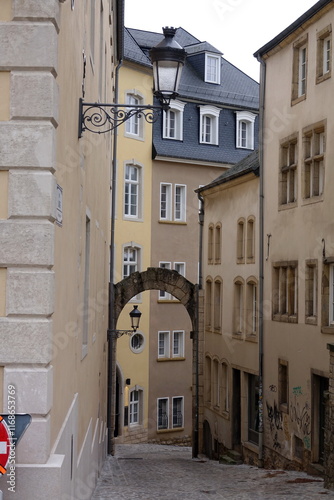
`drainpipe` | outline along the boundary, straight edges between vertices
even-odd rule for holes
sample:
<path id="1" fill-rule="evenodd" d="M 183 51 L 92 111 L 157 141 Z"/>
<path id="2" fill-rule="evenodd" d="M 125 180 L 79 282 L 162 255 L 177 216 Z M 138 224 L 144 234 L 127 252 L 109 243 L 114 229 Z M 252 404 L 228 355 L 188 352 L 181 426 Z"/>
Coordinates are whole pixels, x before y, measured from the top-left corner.
<path id="1" fill-rule="evenodd" d="M 264 431 L 263 418 L 263 356 L 263 314 L 264 268 L 264 178 L 263 159 L 264 137 L 264 119 L 265 99 L 266 65 L 263 59 L 258 54 L 257 58 L 261 65 L 260 80 L 260 102 L 259 125 L 259 159 L 260 169 L 259 218 L 259 452 L 258 457 L 259 467 L 264 467 L 263 452 L 263 435 Z"/>
<path id="2" fill-rule="evenodd" d="M 203 279 L 202 272 L 202 263 L 203 241 L 204 208 L 204 201 L 202 196 L 197 192 L 200 201 L 199 220 L 199 273 L 198 286 L 196 290 L 196 323 L 195 340 L 194 338 L 195 346 L 195 424 L 194 433 L 193 454 L 193 458 L 197 457 L 199 453 L 199 292 L 202 288 Z"/>
<path id="3" fill-rule="evenodd" d="M 114 315 L 114 270 L 115 260 L 114 256 L 115 234 L 116 204 L 116 181 L 117 159 L 117 128 L 114 128 L 113 135 L 112 181 L 111 190 L 111 224 L 110 228 L 111 232 L 110 241 L 110 264 L 109 287 L 108 336 L 108 383 L 107 406 L 107 422 L 108 434 L 107 453 L 114 456 L 114 431 L 115 427 L 116 383 L 116 339 L 113 333 L 116 327 L 116 323 Z M 123 63 L 122 58 L 116 68 L 115 75 L 115 103 L 119 102 L 118 97 L 119 71 Z"/>

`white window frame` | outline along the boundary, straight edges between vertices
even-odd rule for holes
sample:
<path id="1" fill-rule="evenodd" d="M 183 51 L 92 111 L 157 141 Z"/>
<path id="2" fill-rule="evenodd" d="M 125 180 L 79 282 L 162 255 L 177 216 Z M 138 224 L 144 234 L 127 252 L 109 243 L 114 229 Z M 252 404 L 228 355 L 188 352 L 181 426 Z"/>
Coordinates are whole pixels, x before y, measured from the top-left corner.
<path id="1" fill-rule="evenodd" d="M 218 145 L 219 143 L 219 119 L 220 109 L 216 107 L 212 106 L 200 106 L 200 134 L 199 141 L 201 144 L 205 144 Z M 210 125 L 209 138 L 206 137 L 208 133 L 205 131 L 206 125 L 206 118 L 210 118 Z"/>
<path id="2" fill-rule="evenodd" d="M 133 220 L 136 219 L 140 219 L 142 215 L 142 178 L 141 180 L 142 173 L 142 169 L 140 165 L 133 163 L 126 163 L 124 167 L 124 201 L 123 206 L 124 218 Z M 137 179 L 135 180 L 131 179 L 131 174 L 129 179 L 127 176 L 127 172 L 128 168 L 130 170 L 135 169 L 137 173 Z M 136 201 L 134 205 L 131 204 L 131 200 L 134 195 L 136 199 Z M 135 208 L 135 213 L 131 213 L 131 208 L 133 205 Z M 128 188 L 130 190 L 127 194 L 126 192 Z M 129 200 L 126 203 L 126 198 Z"/>
<path id="3" fill-rule="evenodd" d="M 209 83 L 220 84 L 221 64 L 221 57 L 222 56 L 213 54 L 207 53 L 205 55 L 205 82 Z M 210 64 L 213 63 L 212 65 Z"/>
<path id="4" fill-rule="evenodd" d="M 125 125 L 125 136 L 130 138 L 139 139 L 143 139 L 143 118 L 137 115 L 133 115 L 130 119 L 126 120 Z M 138 105 L 142 105 L 144 101 L 143 96 L 137 91 L 134 89 L 126 92 L 125 101 L 127 105 L 132 105 L 136 106 Z M 126 112 L 130 110 L 130 108 L 126 108 Z"/>
<path id="5" fill-rule="evenodd" d="M 169 398 L 158 398 L 157 401 L 157 429 L 160 430 L 165 430 L 169 428 Z M 165 410 L 165 414 L 167 419 L 167 423 L 166 426 L 159 425 L 160 421 L 160 414 L 159 416 L 160 410 L 160 402 L 165 402 L 166 407 Z"/>
<path id="6" fill-rule="evenodd" d="M 125 244 L 123 245 L 122 252 L 122 275 L 123 279 L 127 277 L 133 272 L 139 271 L 140 269 L 140 263 L 141 249 L 132 242 L 131 243 Z M 125 259 L 125 253 L 129 251 L 129 250 L 133 250 L 135 255 L 135 256 L 134 260 L 129 260 L 129 258 Z M 125 273 L 124 270 L 125 266 L 129 267 L 130 266 L 134 267 L 134 269 L 129 273 Z"/>
<path id="7" fill-rule="evenodd" d="M 174 190 L 174 220 L 176 221 L 185 222 L 186 220 L 186 185 L 176 184 L 175 183 Z"/>
<path id="8" fill-rule="evenodd" d="M 172 398 L 172 428 L 174 429 L 183 428 L 184 426 L 184 397 L 182 396 L 176 396 Z M 182 418 L 181 425 L 175 425 L 174 422 L 174 411 L 175 403 L 176 401 L 181 403 L 181 416 Z"/>
<path id="9" fill-rule="evenodd" d="M 158 331 L 158 358 L 170 358 L 170 331 Z M 162 344 L 163 341 L 163 346 Z"/>
<path id="10" fill-rule="evenodd" d="M 323 71 L 323 75 L 325 75 L 330 72 L 331 66 L 331 36 L 329 35 L 322 40 L 323 59 L 322 57 L 323 66 L 322 71 Z"/>
<path id="11" fill-rule="evenodd" d="M 240 111 L 236 113 L 236 146 L 237 148 L 254 150 L 254 125 L 256 117 L 256 114 L 246 111 Z M 246 127 L 244 129 L 245 133 L 245 137 L 243 137 L 243 125 Z"/>
<path id="12" fill-rule="evenodd" d="M 334 264 L 330 264 L 330 270 L 329 277 L 330 275 L 329 294 L 329 325 L 332 326 L 334 325 Z"/>
<path id="13" fill-rule="evenodd" d="M 186 262 L 174 262 L 173 269 L 175 270 L 181 275 L 185 277 Z"/>
<path id="14" fill-rule="evenodd" d="M 129 398 L 129 426 L 134 425 L 138 425 L 140 422 L 140 392 L 138 389 L 134 388 L 134 389 L 130 391 Z M 137 392 L 138 396 L 138 398 L 133 400 L 131 399 L 135 392 Z M 136 419 L 134 419 L 135 415 L 137 415 Z"/>
<path id="15" fill-rule="evenodd" d="M 183 115 L 185 104 L 180 101 L 173 101 L 173 99 L 170 103 L 170 109 L 163 112 L 163 138 L 182 141 L 183 139 Z M 174 115 L 174 127 L 172 127 L 172 112 Z"/>
<path id="16" fill-rule="evenodd" d="M 160 220 L 172 221 L 172 184 L 168 183 L 160 183 Z"/>
<path id="17" fill-rule="evenodd" d="M 164 290 L 159 290 L 159 300 L 172 300 L 172 296 L 167 292 Z M 172 269 L 171 262 L 164 261 L 160 261 L 159 263 L 159 267 L 165 269 L 169 269 L 170 271 L 171 267 Z"/>
<path id="18" fill-rule="evenodd" d="M 184 344 L 185 334 L 184 330 L 174 330 L 172 333 L 172 357 L 175 358 L 184 358 Z M 175 349 L 176 345 L 176 339 L 178 339 L 177 342 L 177 349 Z"/>
<path id="19" fill-rule="evenodd" d="M 306 44 L 305 44 L 300 47 L 299 46 L 298 61 L 298 97 L 302 97 L 302 96 L 306 95 L 306 89 L 307 67 L 307 48 Z"/>

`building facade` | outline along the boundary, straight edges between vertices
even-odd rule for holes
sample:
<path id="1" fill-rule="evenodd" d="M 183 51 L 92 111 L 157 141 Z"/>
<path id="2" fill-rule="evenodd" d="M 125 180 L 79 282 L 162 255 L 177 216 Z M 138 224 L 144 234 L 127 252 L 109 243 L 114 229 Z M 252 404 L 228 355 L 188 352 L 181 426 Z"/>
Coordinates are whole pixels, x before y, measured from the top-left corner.
<path id="1" fill-rule="evenodd" d="M 258 403 L 259 393 L 259 320 L 258 316 L 259 282 L 259 171 L 258 151 L 255 151 L 225 172 L 212 182 L 198 190 L 203 202 L 203 264 L 204 316 L 204 330 L 200 333 L 203 344 L 200 354 L 204 373 L 201 384 L 203 388 L 202 411 L 200 425 L 202 432 L 201 449 L 208 457 L 223 460 L 228 452 L 234 459 L 238 454 L 249 457 L 249 461 L 257 460 L 260 440 L 259 433 Z"/>
<path id="2" fill-rule="evenodd" d="M 0 478 L 0 486 L 5 498 L 45 499 L 46 493 L 49 499 L 89 498 L 106 454 L 107 382 L 108 272 L 109 267 L 111 144 L 110 137 L 85 134 L 78 139 L 78 113 L 80 97 L 92 102 L 113 100 L 113 66 L 118 57 L 118 29 L 123 21 L 123 1 L 63 1 L 53 0 L 42 2 L 5 0 L 0 7 L 0 86 L 1 90 L 0 127 L 1 156 L 0 163 L 0 320 L 1 344 L 0 350 L 1 414 L 14 411 L 8 388 L 14 387 L 15 413 L 31 414 L 31 423 L 16 448 L 14 490 L 8 490 L 7 475 Z"/>
<path id="3" fill-rule="evenodd" d="M 263 379 L 264 453 L 265 465 L 281 467 L 290 466 L 307 469 L 314 465 L 321 469 L 325 459 L 325 442 L 324 431 L 329 382 L 329 355 L 327 344 L 332 344 L 333 324 L 333 231 L 331 187 L 334 181 L 331 163 L 333 145 L 330 139 L 333 127 L 333 114 L 329 105 L 333 90 L 333 69 L 332 30 L 334 19 L 333 2 L 319 1 L 284 31 L 258 51 L 256 55 L 262 63 L 262 87 L 265 94 L 262 137 L 263 147 L 263 192 L 264 196 L 263 219 L 264 278 L 263 327 L 264 354 Z"/>
<path id="4" fill-rule="evenodd" d="M 126 253 L 124 249 L 131 242 L 133 263 L 128 269 L 143 271 L 149 266 L 175 270 L 193 283 L 198 283 L 199 202 L 195 189 L 211 181 L 227 170 L 257 147 L 258 84 L 226 61 L 218 50 L 206 42 L 201 42 L 182 28 L 177 28 L 174 39 L 188 52 L 181 79 L 178 98 L 172 101 L 170 109 L 159 116 L 153 127 L 140 120 L 133 124 L 131 131 L 126 128 L 118 134 L 119 165 L 132 164 L 134 179 L 130 186 L 125 171 L 123 181 L 120 175 L 119 200 L 117 223 L 118 270 L 121 270 L 123 254 L 123 275 L 119 272 L 120 278 L 124 277 Z M 119 388 L 119 398 L 123 403 L 119 409 L 120 419 L 119 442 L 147 440 L 153 442 L 190 444 L 192 437 L 192 410 L 193 336 L 190 318 L 183 305 L 165 290 L 153 290 L 133 299 L 142 312 L 141 339 L 125 338 L 118 341 L 118 367 L 123 381 Z M 152 103 L 151 63 L 148 57 L 149 50 L 162 40 L 163 35 L 134 29 L 125 29 L 125 60 L 120 70 L 120 82 L 121 96 L 134 104 Z M 124 214 L 130 207 L 123 203 L 131 189 L 138 204 L 132 207 L 133 214 Z M 129 319 L 120 320 L 117 328 L 125 328 Z M 145 212 L 146 203 L 150 203 L 149 212 Z"/>

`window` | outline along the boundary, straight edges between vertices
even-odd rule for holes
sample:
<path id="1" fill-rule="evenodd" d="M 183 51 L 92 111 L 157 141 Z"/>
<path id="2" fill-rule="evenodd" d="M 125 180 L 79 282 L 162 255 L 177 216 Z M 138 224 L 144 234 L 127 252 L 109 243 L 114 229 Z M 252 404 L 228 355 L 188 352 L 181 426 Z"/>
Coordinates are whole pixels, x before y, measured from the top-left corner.
<path id="1" fill-rule="evenodd" d="M 237 262 L 239 263 L 243 263 L 244 261 L 244 251 L 245 241 L 244 243 L 245 237 L 245 230 L 244 219 L 240 219 L 238 222 L 237 227 Z"/>
<path id="2" fill-rule="evenodd" d="M 215 264 L 220 264 L 221 262 L 221 224 L 216 224 L 215 229 L 215 254 L 214 256 Z"/>
<path id="3" fill-rule="evenodd" d="M 160 219 L 163 220 L 171 220 L 172 216 L 172 185 L 170 184 L 161 184 L 160 187 Z"/>
<path id="4" fill-rule="evenodd" d="M 212 264 L 213 263 L 214 237 L 214 225 L 212 224 L 210 224 L 208 230 L 208 264 Z"/>
<path id="5" fill-rule="evenodd" d="M 170 104 L 170 109 L 163 112 L 163 138 L 168 139 L 183 140 L 183 114 L 185 103 L 178 101 L 174 101 L 172 100 Z"/>
<path id="6" fill-rule="evenodd" d="M 135 165 L 131 164 L 125 165 L 124 194 L 124 213 L 125 217 L 133 219 L 138 219 L 141 215 L 141 168 Z"/>
<path id="7" fill-rule="evenodd" d="M 307 35 L 295 42 L 293 49 L 293 69 L 292 92 L 292 103 L 294 104 L 298 102 L 306 97 L 307 83 Z"/>
<path id="8" fill-rule="evenodd" d="M 160 185 L 160 221 L 186 222 L 186 186 L 182 185 L 174 184 L 174 192 L 172 193 L 172 184 L 162 183 Z M 174 196 L 174 203 L 172 200 L 172 195 Z"/>
<path id="9" fill-rule="evenodd" d="M 249 374 L 248 377 L 248 441 L 249 441 L 255 444 L 259 443 L 259 376 Z"/>
<path id="10" fill-rule="evenodd" d="M 158 358 L 169 358 L 170 356 L 170 332 L 168 331 L 161 331 L 159 332 L 158 333 Z"/>
<path id="11" fill-rule="evenodd" d="M 206 53 L 205 62 L 205 82 L 217 84 L 220 84 L 220 70 L 221 60 L 220 56 Z"/>
<path id="12" fill-rule="evenodd" d="M 330 256 L 325 259 L 323 264 L 321 286 L 321 331 L 324 333 L 334 333 L 334 256 Z"/>
<path id="13" fill-rule="evenodd" d="M 238 335 L 243 334 L 243 314 L 244 300 L 243 296 L 244 290 L 244 285 L 242 279 L 237 279 L 234 284 L 234 333 Z"/>
<path id="14" fill-rule="evenodd" d="M 289 390 L 288 367 L 288 362 L 279 358 L 278 373 L 278 393 L 279 407 L 280 411 L 288 412 L 288 405 L 289 401 L 288 398 Z"/>
<path id="15" fill-rule="evenodd" d="M 130 347 L 133 353 L 139 353 L 143 351 L 144 345 L 145 340 L 143 335 L 140 333 L 136 333 L 132 335 L 130 341 Z"/>
<path id="16" fill-rule="evenodd" d="M 207 329 L 210 329 L 212 324 L 212 281 L 208 279 L 206 282 L 205 299 L 205 324 Z"/>
<path id="17" fill-rule="evenodd" d="M 329 293 L 329 324 L 330 326 L 334 326 L 334 266 L 332 263 L 330 266 L 330 278 L 329 282 L 330 286 Z"/>
<path id="18" fill-rule="evenodd" d="M 173 357 L 175 358 L 180 357 L 184 357 L 184 331 L 173 331 Z"/>
<path id="19" fill-rule="evenodd" d="M 221 319 L 222 299 L 221 294 L 222 284 L 220 280 L 215 278 L 214 287 L 214 330 L 219 331 L 221 331 Z"/>
<path id="20" fill-rule="evenodd" d="M 281 144 L 280 170 L 279 197 L 279 201 L 281 205 L 287 205 L 296 202 L 297 196 L 297 173 L 296 175 L 297 167 L 297 137 L 293 136 Z"/>
<path id="21" fill-rule="evenodd" d="M 129 419 L 129 423 L 130 425 L 139 424 L 139 391 L 137 390 L 132 390 L 130 393 L 130 406 Z"/>
<path id="22" fill-rule="evenodd" d="M 326 144 L 325 137 L 325 129 L 324 124 L 323 122 L 303 130 L 304 162 L 304 199 L 313 198 L 323 195 L 324 183 L 324 164 Z"/>
<path id="23" fill-rule="evenodd" d="M 219 407 L 220 405 L 220 388 L 219 367 L 219 363 L 218 359 L 214 359 L 213 362 L 213 403 L 215 407 Z"/>
<path id="24" fill-rule="evenodd" d="M 200 143 L 218 145 L 218 133 L 219 117 L 220 109 L 212 106 L 200 106 Z"/>
<path id="25" fill-rule="evenodd" d="M 205 402 L 208 404 L 212 403 L 211 402 L 211 358 L 208 356 L 206 356 L 205 361 Z"/>
<path id="26" fill-rule="evenodd" d="M 329 25 L 317 34 L 317 76 L 316 83 L 320 83 L 331 76 L 332 58 L 332 29 L 330 25 Z"/>
<path id="27" fill-rule="evenodd" d="M 174 211 L 174 215 L 175 221 L 185 221 L 186 207 L 185 202 L 186 204 L 186 186 L 182 185 L 175 185 Z"/>
<path id="28" fill-rule="evenodd" d="M 168 429 L 168 422 L 169 406 L 169 402 L 168 398 L 159 398 L 158 401 L 158 430 L 167 429 Z"/>
<path id="29" fill-rule="evenodd" d="M 183 397 L 173 397 L 173 411 L 173 415 L 172 424 L 173 428 L 182 428 L 183 426 Z"/>
<path id="30" fill-rule="evenodd" d="M 143 137 L 143 118 L 138 116 L 137 114 L 133 114 L 125 123 L 125 136 L 140 139 Z M 141 105 L 143 101 L 142 97 L 134 91 L 132 91 L 126 94 L 126 105 L 132 105 L 135 107 Z M 131 108 L 127 108 L 126 111 L 129 112 Z"/>
<path id="31" fill-rule="evenodd" d="M 256 115 L 252 113 L 245 111 L 236 112 L 236 147 L 239 148 L 250 149 L 254 150 L 254 126 Z"/>
<path id="32" fill-rule="evenodd" d="M 123 260 L 123 278 L 130 276 L 131 273 L 136 271 L 137 269 L 137 250 L 134 248 L 129 247 L 124 249 Z"/>
<path id="33" fill-rule="evenodd" d="M 172 296 L 164 290 L 159 290 L 159 300 L 172 300 Z M 165 269 L 171 269 L 171 262 L 159 262 L 159 267 Z"/>
<path id="34" fill-rule="evenodd" d="M 179 273 L 180 275 L 185 276 L 185 266 L 186 266 L 184 262 L 174 262 L 172 267 L 172 263 L 170 262 L 159 262 L 159 267 L 163 268 L 164 269 L 172 269 L 172 268 Z M 169 293 L 164 290 L 159 290 L 159 300 L 165 300 L 167 301 L 178 300 Z"/>
<path id="35" fill-rule="evenodd" d="M 91 0 L 90 25 L 90 52 L 92 65 L 94 63 L 95 51 L 95 31 L 96 13 L 95 0 Z"/>
<path id="36" fill-rule="evenodd" d="M 246 331 L 247 335 L 253 336 L 257 334 L 258 322 L 258 300 L 257 293 L 258 293 L 256 280 L 251 279 L 247 281 L 246 292 L 246 321 L 247 319 L 246 327 Z"/>
<path id="37" fill-rule="evenodd" d="M 247 262 L 254 262 L 255 254 L 255 244 L 254 219 L 255 218 L 251 217 L 247 219 L 247 239 L 246 252 Z"/>
<path id="38" fill-rule="evenodd" d="M 317 285 L 318 281 L 317 277 L 318 273 L 317 260 L 311 260 L 306 262 L 305 291 L 305 319 L 306 323 L 313 324 L 317 324 Z"/>
<path id="39" fill-rule="evenodd" d="M 185 263 L 181 262 L 175 262 L 174 265 L 174 270 L 178 272 L 180 275 L 185 276 Z"/>
<path id="40" fill-rule="evenodd" d="M 298 287 L 297 282 L 297 261 L 292 262 L 276 263 L 273 269 L 273 320 L 286 321 L 296 323 L 297 321 Z"/>
<path id="41" fill-rule="evenodd" d="M 222 411 L 228 412 L 229 410 L 229 401 L 228 380 L 228 368 L 227 364 L 223 362 L 221 365 L 221 395 Z"/>

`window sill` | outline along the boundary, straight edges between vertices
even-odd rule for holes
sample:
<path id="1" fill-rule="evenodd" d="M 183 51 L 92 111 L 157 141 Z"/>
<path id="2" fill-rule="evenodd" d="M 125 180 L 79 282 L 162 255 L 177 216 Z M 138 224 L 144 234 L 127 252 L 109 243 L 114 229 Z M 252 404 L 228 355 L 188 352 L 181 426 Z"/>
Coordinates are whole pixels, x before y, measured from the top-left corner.
<path id="1" fill-rule="evenodd" d="M 243 340 L 244 339 L 243 334 L 243 332 L 234 332 L 233 334 L 232 332 L 232 337 L 239 340 Z"/>
<path id="2" fill-rule="evenodd" d="M 284 413 L 289 414 L 289 410 L 288 405 L 287 403 L 280 403 L 279 406 L 279 410 Z"/>
<path id="3" fill-rule="evenodd" d="M 304 94 L 300 96 L 295 98 L 292 98 L 291 105 L 292 106 L 293 106 L 305 100 L 306 100 L 306 94 Z"/>
<path id="4" fill-rule="evenodd" d="M 244 264 L 245 262 L 245 258 L 243 257 L 239 258 L 238 257 L 236 263 L 239 264 Z"/>
<path id="5" fill-rule="evenodd" d="M 259 453 L 259 447 L 258 445 L 254 443 L 249 441 L 245 441 L 244 443 L 243 441 L 243 447 L 244 447 L 249 450 L 257 454 Z"/>
<path id="6" fill-rule="evenodd" d="M 124 137 L 136 140 L 138 140 L 142 142 L 144 141 L 144 139 L 141 135 L 137 135 L 125 132 L 124 135 Z"/>
<path id="7" fill-rule="evenodd" d="M 246 336 L 245 340 L 249 341 L 250 342 L 257 343 L 258 341 L 258 339 L 257 334 L 249 333 L 251 334 L 246 334 Z"/>
<path id="8" fill-rule="evenodd" d="M 334 334 L 334 325 L 332 326 L 322 326 L 321 329 L 321 333 L 328 334 Z"/>
<path id="9" fill-rule="evenodd" d="M 184 361 L 187 359 L 184 357 L 160 357 L 162 358 L 157 358 L 157 362 L 179 361 Z"/>
<path id="10" fill-rule="evenodd" d="M 298 323 L 298 319 L 296 315 L 290 315 L 290 316 L 287 314 L 274 314 L 273 317 L 273 321 L 278 321 L 288 323 Z"/>
<path id="11" fill-rule="evenodd" d="M 298 206 L 297 201 L 293 201 L 295 202 L 291 202 L 284 204 L 279 204 L 279 211 L 282 211 L 294 208 Z"/>
<path id="12" fill-rule="evenodd" d="M 317 317 L 315 316 L 310 316 L 305 318 L 305 324 L 316 325 L 317 325 Z"/>
<path id="13" fill-rule="evenodd" d="M 307 206 L 311 204 L 318 203 L 323 201 L 323 194 L 316 196 L 312 196 L 308 198 L 303 198 L 302 206 Z"/>
<path id="14" fill-rule="evenodd" d="M 324 81 L 329 79 L 330 77 L 331 79 L 331 71 L 327 72 L 327 73 L 317 76 L 316 80 L 316 84 L 322 83 Z"/>
<path id="15" fill-rule="evenodd" d="M 187 225 L 187 222 L 185 221 L 181 221 L 165 220 L 159 220 L 158 222 L 159 224 L 163 224 L 180 225 Z"/>
<path id="16" fill-rule="evenodd" d="M 184 431 L 184 427 L 176 427 L 171 429 L 165 428 L 167 429 L 157 429 L 157 432 L 158 434 L 169 433 Z"/>

